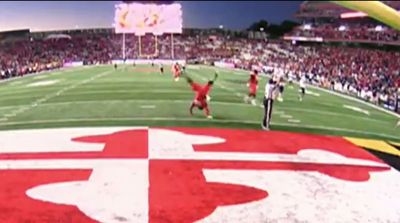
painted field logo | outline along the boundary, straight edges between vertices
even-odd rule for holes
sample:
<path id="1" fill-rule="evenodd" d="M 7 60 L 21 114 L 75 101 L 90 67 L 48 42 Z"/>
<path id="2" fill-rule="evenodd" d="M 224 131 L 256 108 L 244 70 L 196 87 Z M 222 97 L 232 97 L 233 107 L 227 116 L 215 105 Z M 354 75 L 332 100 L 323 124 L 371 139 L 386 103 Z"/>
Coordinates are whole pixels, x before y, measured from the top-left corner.
<path id="1" fill-rule="evenodd" d="M 0 131 L 0 222 L 106 222 L 255 222 L 399 222 L 400 211 L 397 207 L 400 194 L 400 173 L 362 149 L 343 138 L 279 132 L 264 132 L 248 130 L 169 128 L 72 128 L 60 129 Z"/>

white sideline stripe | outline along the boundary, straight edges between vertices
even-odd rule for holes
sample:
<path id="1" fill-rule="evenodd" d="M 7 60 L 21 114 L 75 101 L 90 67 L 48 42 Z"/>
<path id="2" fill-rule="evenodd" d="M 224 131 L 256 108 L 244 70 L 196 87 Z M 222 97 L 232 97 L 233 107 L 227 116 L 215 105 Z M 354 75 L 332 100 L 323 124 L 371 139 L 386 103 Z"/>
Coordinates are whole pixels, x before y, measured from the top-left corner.
<path id="1" fill-rule="evenodd" d="M 143 105 L 141 106 L 140 107 L 140 108 L 147 109 L 153 109 L 157 107 L 154 105 Z"/>
<path id="2" fill-rule="evenodd" d="M 10 78 L 2 80 L 0 80 L 0 84 L 3 83 L 9 82 L 11 81 L 15 81 L 21 79 L 26 79 L 26 78 L 34 76 L 35 78 L 38 75 L 48 75 L 54 73 L 66 71 L 75 71 L 75 69 L 73 68 L 68 68 L 65 67 L 61 68 L 47 71 L 43 71 L 38 73 L 35 73 L 27 74 L 22 77 L 18 77 Z M 10 86 L 12 84 L 11 82 Z"/>
<path id="3" fill-rule="evenodd" d="M 399 118 L 400 118 L 400 114 L 397 114 L 375 105 L 364 101 L 360 99 L 356 98 L 346 95 L 342 94 L 332 91 L 321 88 L 316 86 L 310 85 L 308 85 L 312 88 L 317 89 L 330 94 L 344 98 L 350 100 L 363 104 L 375 109 L 386 113 L 396 117 Z"/>
<path id="4" fill-rule="evenodd" d="M 153 118 L 145 117 L 138 117 L 134 118 L 130 117 L 122 117 L 118 118 L 80 118 L 68 119 L 46 120 L 37 120 L 14 122 L 0 123 L 0 126 L 8 126 L 26 124 L 47 124 L 52 123 L 75 122 L 81 122 L 88 121 L 86 122 L 107 121 L 179 121 L 188 122 L 186 121 L 194 122 L 227 123 L 251 124 L 255 124 L 259 125 L 260 123 L 259 121 L 243 120 L 232 120 L 204 119 L 187 118 L 167 117 L 151 117 Z M 324 130 L 331 131 L 339 131 L 351 133 L 357 133 L 361 135 L 369 135 L 380 136 L 397 140 L 400 140 L 400 137 L 381 133 L 376 133 L 358 130 L 354 130 L 341 128 L 320 126 L 316 125 L 293 124 L 287 123 L 271 122 L 272 125 L 288 127 L 303 128 Z"/>
<path id="5" fill-rule="evenodd" d="M 368 106 L 375 109 L 386 113 L 396 117 L 399 118 L 400 118 L 400 114 L 398 114 L 394 112 L 389 111 L 383 108 L 370 103 L 364 101 L 360 99 L 356 98 L 346 95 L 338 93 L 334 91 L 329 90 L 312 85 L 307 85 L 308 87 L 322 91 L 329 94 L 337 96 L 354 101 Z M 241 75 L 243 76 L 245 74 L 240 74 L 236 72 L 230 72 L 237 75 Z M 294 81 L 295 84 L 298 85 L 298 81 Z M 222 68 L 218 68 L 226 71 L 227 69 Z M 202 66 L 205 68 L 207 68 L 207 66 Z M 246 70 L 243 70 L 243 72 L 246 72 Z"/>
<path id="6" fill-rule="evenodd" d="M 9 119 L 5 118 L 0 118 L 0 121 L 7 121 Z"/>
<path id="7" fill-rule="evenodd" d="M 300 123 L 302 121 L 295 119 L 289 119 L 288 122 L 296 123 Z"/>

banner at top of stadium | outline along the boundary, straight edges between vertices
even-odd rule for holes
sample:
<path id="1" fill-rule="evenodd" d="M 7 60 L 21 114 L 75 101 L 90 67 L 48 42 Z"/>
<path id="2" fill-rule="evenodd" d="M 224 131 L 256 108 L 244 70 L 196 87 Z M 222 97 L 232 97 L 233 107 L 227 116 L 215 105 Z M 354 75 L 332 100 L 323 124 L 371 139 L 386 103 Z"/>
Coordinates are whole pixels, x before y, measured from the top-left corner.
<path id="1" fill-rule="evenodd" d="M 115 16 L 115 33 L 133 33 L 137 35 L 143 35 L 147 33 L 151 33 L 155 35 L 161 35 L 165 33 L 182 33 L 182 10 L 181 5 L 177 3 L 171 4 L 165 4 L 161 5 L 153 4 L 145 4 L 135 3 L 127 4 L 124 3 L 116 5 Z"/>

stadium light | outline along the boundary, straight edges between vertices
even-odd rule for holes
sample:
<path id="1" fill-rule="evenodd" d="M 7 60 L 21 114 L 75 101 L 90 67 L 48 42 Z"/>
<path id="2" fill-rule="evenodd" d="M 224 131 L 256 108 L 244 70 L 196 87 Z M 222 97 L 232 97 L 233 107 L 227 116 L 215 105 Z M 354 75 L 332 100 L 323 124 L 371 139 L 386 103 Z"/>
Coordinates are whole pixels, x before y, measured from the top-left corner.
<path id="1" fill-rule="evenodd" d="M 260 31 L 263 32 L 264 30 L 264 28 L 262 27 L 260 27 Z"/>
<path id="2" fill-rule="evenodd" d="M 219 29 L 223 29 L 224 28 L 223 25 L 219 25 Z"/>
<path id="3" fill-rule="evenodd" d="M 311 24 L 304 24 L 303 29 L 304 30 L 311 30 Z"/>
<path id="4" fill-rule="evenodd" d="M 382 31 L 383 31 L 383 27 L 380 25 L 379 25 L 375 27 L 375 31 L 379 32 Z"/>

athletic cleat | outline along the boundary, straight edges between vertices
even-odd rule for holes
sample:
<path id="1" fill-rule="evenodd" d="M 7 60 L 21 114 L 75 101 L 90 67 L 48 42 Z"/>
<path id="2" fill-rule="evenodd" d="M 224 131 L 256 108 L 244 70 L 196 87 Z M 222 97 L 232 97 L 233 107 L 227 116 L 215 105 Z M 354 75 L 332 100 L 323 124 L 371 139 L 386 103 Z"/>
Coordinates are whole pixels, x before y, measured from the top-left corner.
<path id="1" fill-rule="evenodd" d="M 252 100 L 251 103 L 254 107 L 255 106 L 257 105 L 255 100 Z"/>
<path id="2" fill-rule="evenodd" d="M 214 118 L 210 115 L 206 117 L 209 119 L 213 119 Z"/>
<path id="3" fill-rule="evenodd" d="M 268 127 L 264 126 L 264 124 L 262 122 L 261 125 L 262 129 L 268 131 L 270 129 Z"/>

